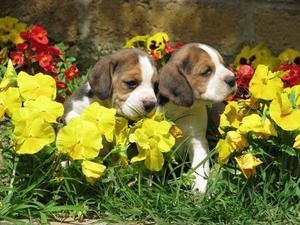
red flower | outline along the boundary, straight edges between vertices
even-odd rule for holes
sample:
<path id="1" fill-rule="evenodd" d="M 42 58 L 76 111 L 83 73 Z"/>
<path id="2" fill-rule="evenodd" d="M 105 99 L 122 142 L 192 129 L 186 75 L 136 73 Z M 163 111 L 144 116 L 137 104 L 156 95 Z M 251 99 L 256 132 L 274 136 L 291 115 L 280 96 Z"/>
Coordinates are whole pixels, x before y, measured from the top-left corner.
<path id="1" fill-rule="evenodd" d="M 151 50 L 150 54 L 152 58 L 156 61 L 158 61 L 161 57 L 161 53 L 158 51 Z"/>
<path id="2" fill-rule="evenodd" d="M 300 84 L 300 66 L 296 65 L 294 65 L 284 64 L 279 67 L 279 70 L 284 71 L 288 71 L 288 74 L 284 76 L 281 78 L 284 83 L 284 88 L 288 87 L 292 87 Z"/>
<path id="3" fill-rule="evenodd" d="M 31 42 L 30 46 L 30 50 L 34 52 L 38 52 L 47 51 L 47 45 L 42 45 L 38 43 L 34 42 Z"/>
<path id="4" fill-rule="evenodd" d="M 234 99 L 240 99 L 240 98 L 244 99 L 249 97 L 249 84 L 252 78 L 254 73 L 254 69 L 251 66 L 247 65 L 242 65 L 241 67 L 240 65 L 239 71 L 233 71 L 232 68 L 227 68 L 232 71 L 237 79 L 237 87 L 238 89 L 236 94 L 234 97 Z"/>
<path id="5" fill-rule="evenodd" d="M 72 66 L 67 69 L 64 73 L 66 77 L 67 82 L 68 81 L 72 81 L 71 80 L 78 76 L 78 69 L 77 69 L 75 64 L 72 65 Z"/>
<path id="6" fill-rule="evenodd" d="M 171 47 L 170 43 L 165 43 L 165 52 L 168 54 L 172 54 L 176 49 Z"/>
<path id="7" fill-rule="evenodd" d="M 12 59 L 13 65 L 23 65 L 24 61 L 24 56 L 22 52 L 20 51 L 14 51 L 13 53 L 12 51 L 10 55 Z"/>
<path id="8" fill-rule="evenodd" d="M 52 64 L 49 64 L 47 67 L 43 68 L 45 72 L 45 73 L 50 74 L 52 73 L 57 74 L 58 71 L 56 66 Z"/>
<path id="9" fill-rule="evenodd" d="M 28 47 L 29 46 L 25 43 L 20 44 L 16 45 L 16 48 L 20 50 L 26 50 Z"/>
<path id="10" fill-rule="evenodd" d="M 47 45 L 48 43 L 47 32 L 42 26 L 37 24 L 38 25 L 33 26 L 30 32 L 30 38 L 34 41 L 38 43 L 43 45 Z"/>
<path id="11" fill-rule="evenodd" d="M 54 76 L 53 78 L 55 79 L 57 88 L 60 89 L 65 89 L 67 86 L 65 83 L 59 80 L 58 76 Z"/>
<path id="12" fill-rule="evenodd" d="M 51 63 L 53 58 L 52 55 L 49 54 L 45 52 L 40 52 L 35 54 L 35 59 L 39 62 L 39 66 L 43 68 L 44 68 L 48 67 Z"/>
<path id="13" fill-rule="evenodd" d="M 49 46 L 48 49 L 49 53 L 51 53 L 57 56 L 63 55 L 62 54 L 62 53 L 61 49 L 58 48 L 54 46 Z"/>
<path id="14" fill-rule="evenodd" d="M 175 47 L 177 49 L 182 47 L 184 45 L 182 43 L 178 42 L 176 42 Z"/>
<path id="15" fill-rule="evenodd" d="M 25 40 L 29 39 L 30 34 L 29 33 L 28 31 L 24 31 L 20 33 L 20 36 Z"/>

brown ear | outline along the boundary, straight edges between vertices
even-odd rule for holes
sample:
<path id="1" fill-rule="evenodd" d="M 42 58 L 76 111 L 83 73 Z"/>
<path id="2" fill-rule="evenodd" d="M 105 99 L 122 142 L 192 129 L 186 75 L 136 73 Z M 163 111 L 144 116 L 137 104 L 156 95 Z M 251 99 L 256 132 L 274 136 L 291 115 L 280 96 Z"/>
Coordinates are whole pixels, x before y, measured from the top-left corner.
<path id="1" fill-rule="evenodd" d="M 176 104 L 183 106 L 189 107 L 193 104 L 194 100 L 193 91 L 190 85 L 184 75 L 182 70 L 179 65 L 175 62 L 168 62 L 162 69 L 159 75 L 159 94 L 163 96 L 168 98 Z"/>
<path id="2" fill-rule="evenodd" d="M 104 57 L 104 58 L 97 62 L 93 68 L 90 74 L 89 73 L 88 81 L 94 94 L 101 100 L 104 100 L 111 96 L 112 90 L 112 76 L 114 67 L 115 67 L 112 61 L 112 57 Z"/>

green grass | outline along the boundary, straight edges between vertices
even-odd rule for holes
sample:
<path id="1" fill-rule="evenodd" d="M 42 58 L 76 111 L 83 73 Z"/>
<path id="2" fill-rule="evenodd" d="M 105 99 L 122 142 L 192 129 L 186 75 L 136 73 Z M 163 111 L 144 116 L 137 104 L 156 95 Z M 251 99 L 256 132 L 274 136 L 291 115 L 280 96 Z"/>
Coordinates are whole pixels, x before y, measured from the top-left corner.
<path id="1" fill-rule="evenodd" d="M 80 171 L 80 166 L 74 163 L 67 168 L 60 168 L 59 158 L 49 147 L 36 155 L 28 156 L 17 156 L 13 155 L 10 140 L 7 136 L 9 132 L 0 134 L 0 148 L 3 155 L 2 168 L 0 172 L 0 220 L 9 221 L 13 224 L 22 224 L 19 219 L 25 218 L 32 222 L 38 219 L 41 224 L 46 224 L 50 221 L 63 221 L 67 216 L 80 220 L 86 218 L 122 224 L 129 223 L 166 224 L 271 224 L 300 224 L 300 177 L 292 177 L 276 180 L 264 169 L 258 169 L 256 177 L 247 181 L 235 170 L 229 171 L 237 174 L 233 175 L 226 170 L 215 165 L 211 174 L 206 195 L 195 194 L 190 191 L 191 176 L 186 171 L 187 164 L 167 164 L 168 169 L 153 175 L 140 168 L 140 164 L 126 167 L 118 166 L 109 169 L 105 177 L 93 186 L 88 184 Z"/>

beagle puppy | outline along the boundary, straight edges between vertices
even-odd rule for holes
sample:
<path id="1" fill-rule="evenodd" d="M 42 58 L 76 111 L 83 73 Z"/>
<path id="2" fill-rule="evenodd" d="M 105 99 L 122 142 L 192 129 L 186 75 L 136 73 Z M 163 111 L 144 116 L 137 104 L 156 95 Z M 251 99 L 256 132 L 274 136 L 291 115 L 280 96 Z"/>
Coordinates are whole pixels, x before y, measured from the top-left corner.
<path id="1" fill-rule="evenodd" d="M 188 151 L 192 169 L 194 170 L 195 180 L 192 188 L 203 193 L 206 191 L 207 177 L 210 171 L 209 162 L 206 158 L 208 153 L 208 143 L 206 138 L 207 122 L 207 104 L 209 104 L 223 101 L 235 92 L 237 88 L 234 74 L 224 66 L 224 62 L 220 54 L 214 49 L 207 45 L 196 43 L 192 43 L 183 46 L 174 53 L 166 65 L 164 65 L 159 75 L 159 103 L 165 112 L 167 117 L 175 121 L 177 126 L 182 129 L 184 134 L 190 137 Z"/>
<path id="2" fill-rule="evenodd" d="M 97 101 L 102 105 L 106 107 L 116 107 L 118 115 L 123 116 L 131 120 L 136 120 L 143 116 L 147 116 L 153 113 L 157 105 L 157 98 L 154 90 L 158 80 L 157 71 L 151 58 L 146 53 L 141 50 L 131 48 L 133 49 L 122 49 L 113 54 L 104 57 L 96 63 L 88 77 L 88 80 L 83 83 L 66 101 L 64 105 L 65 109 L 65 113 L 63 117 L 64 122 L 67 123 L 72 117 L 78 117 L 83 110 L 91 103 Z"/>

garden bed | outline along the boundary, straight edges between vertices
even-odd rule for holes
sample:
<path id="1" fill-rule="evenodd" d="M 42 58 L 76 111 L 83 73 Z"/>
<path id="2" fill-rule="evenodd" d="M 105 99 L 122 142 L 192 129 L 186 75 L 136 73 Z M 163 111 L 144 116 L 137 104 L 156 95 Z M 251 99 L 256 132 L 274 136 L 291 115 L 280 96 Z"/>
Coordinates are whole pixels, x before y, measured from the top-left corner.
<path id="1" fill-rule="evenodd" d="M 23 219 L 44 224 L 54 221 L 63 222 L 70 218 L 78 221 L 87 220 L 98 220 L 115 223 L 170 224 L 211 224 L 215 223 L 226 224 L 298 224 L 300 216 L 300 101 L 300 52 L 292 49 L 285 50 L 278 56 L 274 56 L 266 46 L 260 44 L 253 48 L 246 46 L 236 57 L 231 67 L 237 78 L 238 92 L 228 101 L 220 120 L 219 133 L 209 138 L 216 147 L 211 149 L 209 157 L 212 167 L 206 194 L 192 193 L 191 186 L 193 179 L 187 158 L 177 161 L 174 156 L 178 150 L 174 145 L 176 140 L 184 143 L 187 139 L 183 137 L 179 128 L 161 113 L 156 113 L 153 117 L 143 119 L 132 124 L 117 115 L 115 110 L 106 108 L 96 103 L 91 104 L 82 114 L 67 125 L 63 125 L 59 119 L 63 114 L 63 101 L 88 77 L 89 71 L 79 71 L 74 57 L 68 55 L 67 45 L 50 43 L 45 29 L 40 25 L 27 26 L 14 18 L 0 18 L 0 62 L 1 66 L 0 101 L 1 132 L 0 137 L 1 168 L 0 175 L 0 219 L 8 221 L 13 224 L 21 224 Z M 161 69 L 175 50 L 181 47 L 181 43 L 170 41 L 166 33 L 160 32 L 153 35 L 138 36 L 128 40 L 125 44 L 126 48 L 136 47 L 147 51 Z M 106 155 L 99 154 L 104 139 L 112 144 L 112 150 Z M 68 166 L 61 166 L 66 162 L 70 162 Z M 78 154 L 79 148 L 84 150 Z M 83 144 L 79 140 L 84 139 Z"/>

